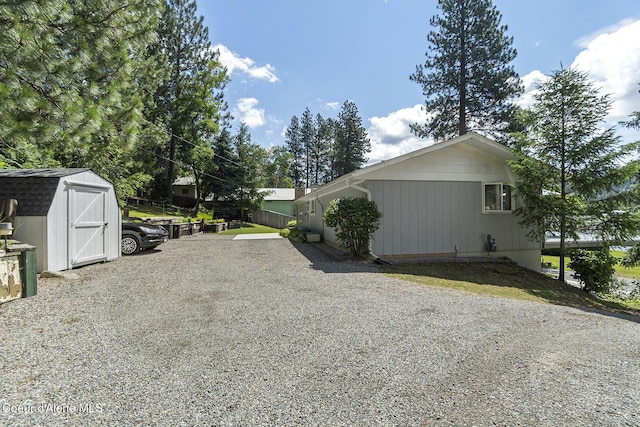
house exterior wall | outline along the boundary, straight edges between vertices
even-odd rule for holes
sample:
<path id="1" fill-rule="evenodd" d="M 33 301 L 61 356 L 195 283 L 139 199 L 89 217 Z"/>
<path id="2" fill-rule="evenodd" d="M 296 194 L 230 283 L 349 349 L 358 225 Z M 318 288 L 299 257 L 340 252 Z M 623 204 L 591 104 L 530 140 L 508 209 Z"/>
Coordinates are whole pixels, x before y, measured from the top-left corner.
<path id="1" fill-rule="evenodd" d="M 485 182 L 498 181 L 513 182 L 517 181 L 507 164 L 503 159 L 463 144 L 459 144 L 443 150 L 435 151 L 427 155 L 417 156 L 375 171 L 366 176 L 367 180 L 419 181 L 459 181 L 468 182 L 481 181 Z"/>
<path id="2" fill-rule="evenodd" d="M 174 184 L 172 187 L 172 195 L 178 197 L 182 198 L 195 199 L 197 198 L 196 188 L 195 184 L 183 185 L 178 185 Z"/>
<path id="3" fill-rule="evenodd" d="M 464 257 L 507 257 L 521 265 L 536 271 L 540 271 L 540 243 L 528 241 L 525 230 L 519 224 L 519 218 L 509 211 L 496 211 L 495 204 L 488 205 L 494 211 L 483 210 L 484 184 L 500 184 L 513 185 L 519 181 L 507 162 L 515 158 L 508 148 L 479 135 L 469 134 L 440 144 L 436 144 L 354 172 L 319 189 L 296 202 L 298 226 L 322 233 L 326 242 L 336 243 L 334 230 L 324 226 L 317 209 L 326 207 L 330 200 L 340 197 L 370 196 L 383 214 L 380 229 L 373 235 L 372 252 L 381 258 Z M 496 240 L 497 252 L 486 252 L 487 235 Z M 309 213 L 309 202 L 316 199 L 316 215 Z"/>
<path id="4" fill-rule="evenodd" d="M 540 267 L 540 244 L 527 240 L 526 231 L 519 224 L 519 218 L 511 213 L 483 213 L 482 206 L 483 182 L 417 181 L 385 181 L 375 180 L 366 182 L 363 186 L 370 190 L 372 200 L 376 202 L 383 216 L 380 228 L 374 235 L 372 249 L 373 253 L 381 257 L 400 258 L 404 256 L 497 257 L 507 257 L 526 267 L 539 271 Z M 487 253 L 485 245 L 488 233 L 496 240 L 497 252 Z"/>
<path id="5" fill-rule="evenodd" d="M 275 212 L 280 213 L 285 215 L 294 216 L 294 212 L 293 201 L 280 201 L 276 200 L 270 201 L 265 200 L 262 204 L 262 209 Z"/>
<path id="6" fill-rule="evenodd" d="M 366 193 L 351 187 L 347 187 L 336 191 L 327 195 L 323 195 L 313 198 L 315 202 L 315 213 L 311 212 L 312 203 L 304 202 L 295 202 L 298 207 L 296 220 L 297 219 L 298 228 L 307 229 L 319 233 L 326 242 L 338 245 L 334 229 L 324 226 L 323 215 L 330 201 L 334 199 L 346 197 L 367 197 Z"/>

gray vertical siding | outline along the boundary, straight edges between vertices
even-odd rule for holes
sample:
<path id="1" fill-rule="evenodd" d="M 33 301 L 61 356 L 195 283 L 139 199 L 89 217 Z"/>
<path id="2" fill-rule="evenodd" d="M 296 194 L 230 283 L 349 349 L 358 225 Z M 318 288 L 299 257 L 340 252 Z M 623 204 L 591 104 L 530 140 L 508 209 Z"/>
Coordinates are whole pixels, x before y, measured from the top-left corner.
<path id="1" fill-rule="evenodd" d="M 372 252 L 378 256 L 433 256 L 454 254 L 461 257 L 476 257 L 480 256 L 507 257 L 526 267 L 540 271 L 540 244 L 527 240 L 526 231 L 519 224 L 519 218 L 512 214 L 482 214 L 482 182 L 383 180 L 369 180 L 359 185 L 371 192 L 371 199 L 376 202 L 383 215 L 380 227 L 373 237 Z M 337 244 L 334 230 L 323 225 L 322 215 L 331 200 L 342 197 L 366 197 L 365 193 L 353 188 L 344 188 L 329 195 L 318 197 L 315 216 L 304 213 L 299 217 L 304 227 L 320 233 L 326 241 Z M 498 252 L 487 254 L 485 244 L 488 233 L 497 240 Z M 307 208 L 301 206 L 301 212 Z"/>
<path id="2" fill-rule="evenodd" d="M 299 227 L 309 229 L 322 235 L 325 240 L 333 243 L 338 244 L 333 229 L 324 226 L 323 215 L 331 200 L 344 197 L 366 197 L 366 193 L 354 188 L 348 187 L 330 194 L 321 196 L 316 199 L 316 211 L 314 216 L 307 212 L 306 202 L 300 202 L 296 203 L 299 207 L 298 217 Z"/>
<path id="3" fill-rule="evenodd" d="M 514 251 L 531 248 L 536 249 L 536 244 L 528 241 L 525 232 L 518 223 L 518 218 L 511 214 L 482 214 L 482 182 L 418 181 L 384 181 L 366 181 L 366 188 L 371 191 L 372 197 L 384 214 L 380 229 L 374 235 L 374 253 L 380 255 L 439 254 L 454 253 L 457 247 L 460 254 L 484 253 L 484 244 L 487 233 L 496 239 L 499 251 Z"/>

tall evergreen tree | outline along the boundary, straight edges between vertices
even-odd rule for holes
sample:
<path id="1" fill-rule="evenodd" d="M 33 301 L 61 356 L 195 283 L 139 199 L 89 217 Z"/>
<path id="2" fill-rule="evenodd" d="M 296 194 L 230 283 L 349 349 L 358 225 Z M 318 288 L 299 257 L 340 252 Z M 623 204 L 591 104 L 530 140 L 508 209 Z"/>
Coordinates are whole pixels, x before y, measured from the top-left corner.
<path id="1" fill-rule="evenodd" d="M 285 132 L 285 144 L 291 155 L 290 175 L 293 181 L 295 187 L 300 188 L 305 186 L 305 155 L 304 146 L 302 145 L 301 136 L 300 122 L 297 116 L 294 115 L 291 119 L 290 123 Z"/>
<path id="2" fill-rule="evenodd" d="M 260 209 L 264 196 L 261 192 L 258 191 L 264 181 L 264 174 L 261 168 L 266 152 L 259 145 L 252 143 L 248 126 L 242 122 L 235 138 L 235 143 L 238 162 L 240 166 L 238 170 L 238 186 L 235 199 L 236 204 L 241 214 L 241 218 L 245 219 L 246 214 Z"/>
<path id="3" fill-rule="evenodd" d="M 611 106 L 609 95 L 601 95 L 585 73 L 570 68 L 556 71 L 538 89 L 532 109 L 525 117 L 526 131 L 518 136 L 518 147 L 522 157 L 511 165 L 522 181 L 516 192 L 525 203 L 515 211 L 521 218 L 521 224 L 530 228 L 530 237 L 540 240 L 550 231 L 560 235 L 560 271 L 559 280 L 564 281 L 564 261 L 567 237 L 577 239 L 580 233 L 588 233 L 614 244 L 636 236 L 640 228 L 635 205 L 640 189 L 637 185 L 629 185 L 640 170 L 637 160 L 629 161 L 630 156 L 636 152 L 638 144 L 621 144 L 613 128 L 601 129 Z"/>
<path id="4" fill-rule="evenodd" d="M 336 123 L 336 130 L 334 152 L 334 162 L 332 175 L 338 177 L 351 172 L 360 168 L 366 163 L 367 159 L 366 155 L 371 150 L 371 145 L 365 129 L 362 125 L 362 120 L 359 115 L 357 107 L 353 101 L 344 101 Z"/>
<path id="5" fill-rule="evenodd" d="M 325 119 L 319 114 L 317 114 L 315 120 L 315 136 L 310 151 L 311 162 L 312 182 L 314 184 L 321 184 L 327 182 L 327 177 L 329 170 L 329 148 L 332 141 L 332 135 L 331 122 Z"/>
<path id="6" fill-rule="evenodd" d="M 271 188 L 293 188 L 293 181 L 290 176 L 291 155 L 285 146 L 275 146 L 270 149 L 268 155 L 268 161 L 265 169 L 266 181 L 264 186 Z"/>
<path id="7" fill-rule="evenodd" d="M 431 18 L 430 24 L 434 29 L 427 35 L 428 45 L 425 63 L 417 66 L 410 79 L 420 85 L 426 98 L 424 109 L 427 113 L 426 124 L 416 123 L 411 126 L 413 133 L 420 137 L 432 137 L 436 140 L 445 140 L 474 130 L 489 134 L 500 140 L 504 140 L 513 120 L 514 109 L 513 101 L 522 91 L 518 76 L 511 63 L 516 56 L 516 51 L 512 46 L 514 40 L 506 35 L 508 26 L 501 24 L 501 15 L 490 0 L 438 0 L 438 7 L 442 13 Z"/>
<path id="8" fill-rule="evenodd" d="M 305 188 L 309 188 L 312 181 L 312 153 L 313 147 L 316 137 L 316 129 L 313 117 L 308 106 L 303 113 L 300 123 L 300 141 L 303 147 L 304 153 L 304 160 L 305 170 L 304 174 Z"/>
<path id="9" fill-rule="evenodd" d="M 338 161 L 337 156 L 337 140 L 338 122 L 332 118 L 325 119 L 323 135 L 325 135 L 327 139 L 327 173 L 324 179 L 324 182 L 329 182 L 338 177 L 337 170 Z"/>
<path id="10" fill-rule="evenodd" d="M 166 146 L 157 148 L 160 158 L 166 159 L 162 168 L 158 168 L 162 175 L 156 176 L 156 195 L 164 199 L 169 199 L 178 161 L 189 157 L 192 149 L 202 151 L 217 130 L 218 111 L 221 106 L 220 93 L 227 78 L 225 70 L 218 61 L 218 52 L 211 48 L 207 28 L 203 22 L 203 17 L 196 14 L 197 8 L 195 0 L 166 0 L 165 8 L 160 21 L 157 44 L 151 48 L 153 53 L 163 55 L 169 73 L 165 80 L 161 82 L 155 96 L 155 111 L 150 112 L 150 121 L 154 122 L 161 121 L 169 136 Z"/>
<path id="11" fill-rule="evenodd" d="M 240 168 L 235 150 L 235 143 L 230 127 L 225 125 L 216 137 L 212 146 L 214 153 L 214 162 L 215 166 L 211 172 L 204 177 L 203 196 L 205 197 L 212 193 L 214 198 L 213 203 L 214 211 L 219 212 L 218 216 L 223 217 L 227 215 L 224 209 L 226 202 L 230 200 L 238 187 Z"/>
<path id="12" fill-rule="evenodd" d="M 0 8 L 0 131 L 1 159 L 10 167 L 89 167 L 115 183 L 119 197 L 126 197 L 143 177 L 135 173 L 135 164 L 131 162 L 131 150 L 140 129 L 142 101 L 137 75 L 142 66 L 145 48 L 153 36 L 157 19 L 158 1 L 87 0 L 82 2 L 13 2 Z"/>

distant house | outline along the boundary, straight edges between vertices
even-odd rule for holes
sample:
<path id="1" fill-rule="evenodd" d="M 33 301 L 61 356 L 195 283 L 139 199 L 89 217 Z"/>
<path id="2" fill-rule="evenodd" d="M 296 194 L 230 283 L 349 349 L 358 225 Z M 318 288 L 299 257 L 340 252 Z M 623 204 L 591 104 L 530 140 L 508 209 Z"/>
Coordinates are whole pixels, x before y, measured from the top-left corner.
<path id="1" fill-rule="evenodd" d="M 309 191 L 301 188 L 261 188 L 257 191 L 264 195 L 261 210 L 252 213 L 252 217 L 254 222 L 276 228 L 285 228 L 290 220 L 295 219 L 294 214 L 294 201 Z"/>
<path id="2" fill-rule="evenodd" d="M 513 212 L 518 207 L 511 188 L 519 182 L 507 162 L 516 158 L 508 147 L 475 133 L 469 133 L 463 136 L 429 146 L 407 154 L 360 169 L 337 179 L 294 201 L 298 226 L 321 234 L 327 243 L 338 244 L 334 230 L 324 224 L 323 213 L 330 201 L 342 197 L 365 197 L 376 202 L 383 216 L 379 230 L 373 235 L 371 252 L 381 259 L 396 260 L 433 257 L 508 257 L 521 265 L 536 271 L 540 270 L 540 244 L 527 240 L 527 231 L 519 225 L 519 219 Z"/>
<path id="3" fill-rule="evenodd" d="M 196 190 L 195 179 L 192 175 L 187 177 L 180 177 L 175 180 L 172 185 L 173 195 L 176 196 L 195 200 L 198 196 Z"/>
<path id="4" fill-rule="evenodd" d="M 195 206 L 198 196 L 195 183 L 195 178 L 191 175 L 186 177 L 178 177 L 172 184 L 172 201 L 174 205 L 185 207 L 191 207 Z"/>
<path id="5" fill-rule="evenodd" d="M 257 191 L 265 195 L 262 205 L 263 210 L 275 212 L 290 216 L 294 216 L 294 210 L 293 203 L 296 198 L 296 193 L 299 197 L 304 194 L 304 189 L 286 188 L 261 188 Z"/>
<path id="6" fill-rule="evenodd" d="M 194 176 L 187 176 L 185 177 L 178 177 L 172 184 L 172 200 L 175 205 L 183 207 L 191 207 L 195 206 L 197 198 L 202 196 L 200 196 L 197 191 Z M 204 201 L 212 201 L 212 195 L 207 195 L 204 199 Z"/>

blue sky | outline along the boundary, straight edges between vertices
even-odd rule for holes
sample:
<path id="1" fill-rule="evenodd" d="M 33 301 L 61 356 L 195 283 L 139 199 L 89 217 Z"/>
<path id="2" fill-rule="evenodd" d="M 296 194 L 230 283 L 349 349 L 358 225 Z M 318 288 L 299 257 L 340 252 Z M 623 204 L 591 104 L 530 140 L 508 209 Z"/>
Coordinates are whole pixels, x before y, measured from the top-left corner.
<path id="1" fill-rule="evenodd" d="M 211 43 L 219 48 L 221 61 L 229 69 L 231 81 L 224 93 L 237 121 L 242 120 L 250 126 L 253 141 L 267 148 L 285 143 L 283 133 L 294 114 L 300 117 L 306 108 L 325 117 L 335 117 L 342 103 L 348 99 L 355 102 L 372 143 L 371 162 L 387 159 L 424 146 L 432 142 L 414 137 L 409 133 L 409 123 L 424 120 L 425 113 L 419 106 L 425 102 L 420 86 L 408 79 L 418 63 L 424 62 L 427 47 L 426 36 L 430 29 L 429 20 L 437 12 L 435 0 L 199 0 L 198 9 L 209 29 Z M 636 0 L 494 0 L 518 52 L 514 65 L 525 85 L 526 92 L 519 102 L 526 106 L 536 81 L 562 66 L 575 66 L 589 73 L 602 89 L 602 93 L 610 93 L 614 104 L 609 120 L 612 125 L 640 107 L 640 1 Z M 625 140 L 639 137 L 638 132 L 620 131 Z"/>

